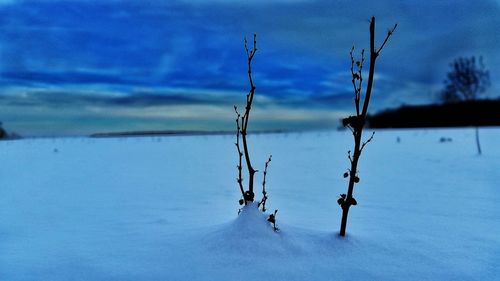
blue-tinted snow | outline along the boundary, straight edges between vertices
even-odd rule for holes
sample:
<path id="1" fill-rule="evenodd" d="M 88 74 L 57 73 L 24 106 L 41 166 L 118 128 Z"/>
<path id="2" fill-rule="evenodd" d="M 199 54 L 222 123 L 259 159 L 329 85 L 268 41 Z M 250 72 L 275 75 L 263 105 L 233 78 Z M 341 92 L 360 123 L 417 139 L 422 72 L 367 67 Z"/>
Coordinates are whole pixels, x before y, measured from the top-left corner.
<path id="1" fill-rule="evenodd" d="M 237 216 L 239 193 L 236 183 L 236 155 L 233 136 L 156 137 L 107 139 L 28 139 L 0 143 L 0 280 L 381 280 L 491 280 L 500 274 L 500 185 L 500 129 L 480 129 L 483 155 L 477 157 L 473 128 L 460 129 L 378 130 L 373 141 L 367 146 L 360 161 L 359 174 L 361 180 L 354 193 L 359 205 L 352 208 L 349 217 L 347 239 L 337 237 L 341 212 L 335 201 L 340 193 L 345 193 L 347 184 L 342 175 L 348 166 L 347 153 L 352 143 L 350 132 L 330 132 L 253 135 L 249 138 L 252 160 L 257 169 L 261 169 L 269 154 L 273 155 L 268 174 L 269 210 L 279 209 L 277 217 L 280 233 L 273 232 L 264 215 L 249 207 Z M 452 138 L 452 142 L 439 143 L 441 137 Z M 258 188 L 262 177 L 258 173 L 256 180 Z"/>

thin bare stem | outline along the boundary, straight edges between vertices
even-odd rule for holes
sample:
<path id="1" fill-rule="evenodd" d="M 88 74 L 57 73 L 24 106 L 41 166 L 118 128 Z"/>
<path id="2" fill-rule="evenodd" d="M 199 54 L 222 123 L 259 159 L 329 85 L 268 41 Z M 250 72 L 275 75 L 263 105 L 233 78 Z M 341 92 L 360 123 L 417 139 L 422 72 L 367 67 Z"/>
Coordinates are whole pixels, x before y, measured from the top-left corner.
<path id="1" fill-rule="evenodd" d="M 362 84 L 363 78 L 362 71 L 365 59 L 364 54 L 364 49 L 362 49 L 361 52 L 361 59 L 358 65 L 358 61 L 357 63 L 358 67 L 358 73 L 359 77 L 358 82 L 358 96 L 356 108 L 357 109 L 357 113 L 358 117 L 360 115 L 359 108 L 360 98 L 362 90 Z"/>
<path id="2" fill-rule="evenodd" d="M 389 38 L 394 32 L 396 29 L 398 24 L 396 23 L 392 29 L 389 29 L 385 39 L 384 40 L 382 44 L 376 53 L 377 57 L 379 55 L 382 49 L 383 49 Z"/>
<path id="3" fill-rule="evenodd" d="M 353 85 L 355 98 L 356 116 L 350 116 L 344 119 L 342 123 L 352 131 L 354 139 L 354 149 L 352 153 L 348 150 L 348 156 L 351 166 L 349 170 L 349 181 L 347 194 L 341 194 L 341 198 L 337 201 L 343 210 L 340 231 L 340 236 L 345 236 L 348 213 L 351 205 L 356 205 L 357 203 L 353 196 L 354 185 L 360 181 L 357 175 L 357 166 L 362 152 L 366 145 L 371 142 L 374 136 L 374 131 L 369 139 L 362 143 L 361 139 L 371 95 L 374 79 L 375 63 L 379 54 L 396 28 L 397 24 L 389 31 L 381 46 L 377 51 L 375 47 L 375 18 L 372 16 L 370 23 L 370 63 L 367 84 L 362 109 L 360 113 L 360 105 L 362 81 L 362 69 L 364 61 L 364 49 L 361 53 L 361 61 L 355 62 L 353 53 L 354 47 L 350 50 L 352 82 Z M 357 71 L 354 70 L 354 63 L 357 67 Z"/>
<path id="4" fill-rule="evenodd" d="M 234 106 L 235 113 L 237 114 L 236 123 L 237 127 L 236 140 L 235 146 L 236 144 L 239 159 L 237 167 L 238 171 L 238 176 L 237 181 L 239 185 L 243 198 L 245 204 L 246 204 L 246 200 L 245 200 L 243 183 L 242 172 L 242 161 L 243 153 L 241 152 L 240 143 L 240 133 L 241 129 L 240 124 L 240 114 L 237 109 L 237 106 Z"/>
<path id="5" fill-rule="evenodd" d="M 372 140 L 374 136 L 375 132 L 372 132 L 372 133 L 371 137 L 364 142 L 363 143 L 360 149 L 360 153 L 361 153 L 366 145 L 367 144 L 372 141 Z"/>
<path id="6" fill-rule="evenodd" d="M 358 88 L 356 84 L 356 81 L 359 77 L 355 71 L 354 72 L 354 67 L 355 61 L 353 53 L 354 51 L 354 45 L 351 49 L 350 53 L 351 63 L 351 69 L 352 82 L 354 93 L 354 98 L 356 110 L 356 114 L 359 115 L 359 95 Z"/>
<path id="7" fill-rule="evenodd" d="M 246 38 L 245 39 L 245 49 L 247 53 L 248 76 L 250 87 L 249 93 L 247 95 L 247 99 L 246 110 L 244 116 L 245 122 L 243 126 L 243 130 L 246 131 L 248 124 L 249 116 L 251 108 L 253 101 L 255 90 L 256 88 L 253 82 L 252 73 L 252 69 L 251 64 L 254 56 L 257 50 L 256 41 L 256 34 L 254 34 L 253 48 L 249 50 Z"/>
<path id="8" fill-rule="evenodd" d="M 351 155 L 351 151 L 349 149 L 348 154 L 348 158 L 352 164 L 353 160 Z"/>
<path id="9" fill-rule="evenodd" d="M 266 211 L 265 204 L 268 198 L 267 196 L 267 192 L 265 188 L 266 184 L 266 179 L 268 166 L 271 161 L 272 157 L 272 155 L 270 155 L 268 160 L 267 160 L 265 164 L 265 168 L 263 173 L 262 192 L 263 196 L 260 203 L 259 202 L 258 207 L 262 206 L 262 211 L 264 212 Z"/>
<path id="10" fill-rule="evenodd" d="M 381 47 L 376 52 L 375 43 L 375 17 L 372 17 L 370 24 L 370 65 L 368 81 L 363 107 L 361 115 L 365 118 L 366 116 L 371 95 L 373 84 L 375 65 L 376 59 L 397 26 L 396 23 L 393 29 L 389 31 Z"/>
<path id="11" fill-rule="evenodd" d="M 354 98 L 356 110 L 356 116 L 360 116 L 360 99 L 362 88 L 362 84 L 363 78 L 362 73 L 362 69 L 364 62 L 364 48 L 361 52 L 361 60 L 357 61 L 355 60 L 354 55 L 353 53 L 355 48 L 353 46 L 350 51 L 351 67 L 351 73 L 352 79 L 351 81 L 353 86 L 354 94 Z M 356 71 L 355 68 L 355 64 L 356 66 Z"/>
<path id="12" fill-rule="evenodd" d="M 247 54 L 248 76 L 249 81 L 250 85 L 250 89 L 246 97 L 246 101 L 245 112 L 241 118 L 241 129 L 240 129 L 243 145 L 243 150 L 247 169 L 249 174 L 248 187 L 248 191 L 244 193 L 245 204 L 249 201 L 253 201 L 254 199 L 253 184 L 254 186 L 254 175 L 257 171 L 253 167 L 250 158 L 247 139 L 247 131 L 250 113 L 256 88 L 253 82 L 252 75 L 252 68 L 251 64 L 254 56 L 257 50 L 256 39 L 256 35 L 254 33 L 253 48 L 249 50 L 247 41 L 245 37 L 245 49 Z"/>

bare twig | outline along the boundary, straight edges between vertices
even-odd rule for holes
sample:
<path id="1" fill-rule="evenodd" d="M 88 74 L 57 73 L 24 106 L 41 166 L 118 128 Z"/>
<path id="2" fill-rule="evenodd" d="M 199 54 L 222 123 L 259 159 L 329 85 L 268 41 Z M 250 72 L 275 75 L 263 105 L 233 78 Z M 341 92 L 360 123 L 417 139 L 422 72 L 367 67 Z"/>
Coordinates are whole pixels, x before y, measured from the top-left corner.
<path id="1" fill-rule="evenodd" d="M 243 154 L 241 151 L 240 144 L 239 139 L 240 141 L 240 130 L 241 132 L 240 123 L 240 114 L 237 109 L 237 106 L 234 106 L 234 109 L 237 116 L 236 119 L 237 130 L 236 137 L 236 141 L 235 146 L 236 144 L 239 159 L 237 167 L 238 171 L 238 176 L 237 181 L 239 185 L 243 198 L 245 205 L 246 203 L 244 193 L 243 181 L 242 174 L 242 160 Z"/>
<path id="2" fill-rule="evenodd" d="M 257 50 L 256 39 L 256 34 L 254 34 L 253 47 L 249 49 L 247 39 L 244 40 L 244 45 L 247 56 L 248 77 L 250 88 L 246 96 L 245 112 L 241 115 L 235 105 L 234 109 L 237 115 L 236 119 L 237 131 L 235 144 L 237 148 L 238 156 L 238 175 L 237 182 L 244 198 L 240 200 L 240 204 L 247 204 L 254 201 L 255 194 L 253 189 L 254 185 L 254 175 L 258 170 L 254 169 L 251 162 L 247 139 L 247 129 L 256 87 L 255 86 L 252 77 L 252 60 Z M 262 186 L 262 192 L 263 196 L 261 200 L 257 205 L 264 213 L 266 210 L 266 203 L 268 198 L 266 189 L 267 173 L 272 157 L 270 155 L 265 164 Z M 242 173 L 243 165 L 243 157 L 244 157 L 249 176 L 248 183 L 248 189 L 245 190 L 243 183 Z M 277 229 L 275 225 L 275 217 L 277 210 L 275 213 L 270 216 L 268 220 L 273 223 L 275 230 Z M 240 136 L 242 141 L 242 149 L 240 145 Z"/>
<path id="3" fill-rule="evenodd" d="M 370 24 L 370 65 L 368 81 L 363 107 L 362 114 L 363 118 L 366 117 L 367 112 L 372 90 L 374 74 L 375 66 L 376 59 L 397 26 L 396 23 L 393 29 L 389 31 L 381 47 L 376 52 L 375 43 L 375 17 L 372 17 Z"/>
<path id="4" fill-rule="evenodd" d="M 351 63 L 351 70 L 352 82 L 354 93 L 354 97 L 356 109 L 356 114 L 359 115 L 359 93 L 358 88 L 356 83 L 357 81 L 355 80 L 359 79 L 359 75 L 354 71 L 354 67 L 355 61 L 353 53 L 354 51 L 354 45 L 351 49 L 350 53 Z"/>
<path id="5" fill-rule="evenodd" d="M 394 32 L 397 27 L 398 24 L 396 23 L 392 29 L 389 29 L 385 39 L 384 40 L 382 44 L 376 53 L 377 57 L 379 55 L 382 49 L 383 49 L 389 38 Z"/>
<path id="6" fill-rule="evenodd" d="M 354 45 L 351 49 L 350 53 L 351 63 L 351 70 L 352 82 L 354 93 L 354 97 L 356 109 L 356 115 L 359 116 L 360 114 L 360 108 L 359 108 L 362 85 L 363 78 L 362 73 L 362 69 L 364 62 L 364 48 L 361 52 L 361 60 L 357 61 L 356 62 L 353 54 L 355 47 L 354 49 Z M 355 64 L 356 66 L 356 72 L 355 69 Z"/>
<path id="7" fill-rule="evenodd" d="M 246 197 L 245 202 L 254 200 L 253 183 L 254 185 L 254 175 L 256 172 L 251 163 L 247 140 L 247 131 L 250 112 L 253 100 L 256 87 L 253 82 L 252 75 L 252 70 L 251 66 L 252 60 L 257 50 L 256 41 L 256 34 L 254 34 L 253 48 L 249 50 L 246 38 L 245 39 L 245 49 L 247 53 L 248 77 L 250 85 L 250 89 L 247 95 L 246 105 L 244 114 L 242 118 L 241 134 L 243 143 L 243 149 L 247 168 L 249 175 L 249 187 L 247 191 L 244 196 Z"/>
<path id="8" fill-rule="evenodd" d="M 250 57 L 250 55 L 248 47 L 248 42 L 246 36 L 244 38 L 244 46 L 246 51 L 247 57 Z"/>
<path id="9" fill-rule="evenodd" d="M 262 211 L 264 212 L 266 211 L 265 204 L 268 198 L 267 196 L 267 192 L 265 188 L 266 183 L 266 179 L 268 166 L 271 161 L 272 155 L 270 155 L 268 160 L 267 160 L 265 164 L 265 168 L 263 173 L 263 177 L 262 188 L 263 186 L 262 192 L 263 196 L 261 200 L 261 202 L 259 202 L 258 207 L 262 206 Z"/>
<path id="10" fill-rule="evenodd" d="M 245 122 L 242 129 L 246 131 L 248 124 L 249 116 L 253 100 L 256 87 L 255 86 L 253 82 L 252 73 L 251 63 L 255 54 L 257 50 L 256 41 L 256 34 L 254 34 L 253 48 L 249 50 L 246 38 L 245 39 L 245 49 L 247 54 L 248 76 L 250 87 L 249 93 L 247 95 L 247 99 L 246 110 L 244 116 Z"/>
<path id="11" fill-rule="evenodd" d="M 235 111 L 237 115 L 236 121 L 237 127 L 237 139 L 235 145 L 237 146 L 239 161 L 237 168 L 238 168 L 238 176 L 237 180 L 243 196 L 243 200 L 240 200 L 240 204 L 246 204 L 254 201 L 254 193 L 253 189 L 254 181 L 254 176 L 257 171 L 253 167 L 250 158 L 247 139 L 247 131 L 250 113 L 256 88 L 253 82 L 252 75 L 252 68 L 251 64 L 254 56 L 257 50 L 256 39 L 256 34 L 254 34 L 253 47 L 249 50 L 247 38 L 244 39 L 244 47 L 247 55 L 248 77 L 250 85 L 250 89 L 246 96 L 246 103 L 243 115 L 240 114 L 235 105 Z M 245 163 L 249 174 L 248 185 L 248 191 L 243 186 L 242 169 L 243 156 L 245 159 Z M 243 150 L 242 150 L 239 142 L 241 137 Z"/>
<path id="12" fill-rule="evenodd" d="M 372 17 L 370 23 L 370 61 L 367 86 L 366 87 L 362 110 L 360 112 L 360 105 L 362 81 L 362 69 L 364 61 L 364 49 L 361 53 L 361 61 L 355 62 L 353 53 L 354 47 L 350 50 L 351 65 L 352 83 L 354 90 L 356 112 L 356 116 L 350 116 L 342 120 L 344 125 L 352 131 L 354 139 L 354 148 L 352 152 L 348 150 L 348 156 L 351 166 L 348 174 L 344 174 L 344 177 L 349 176 L 348 194 L 342 194 L 338 201 L 343 211 L 340 232 L 341 237 L 345 235 L 348 213 L 351 205 L 356 205 L 357 203 L 353 196 L 354 185 L 360 181 L 357 175 L 357 165 L 362 152 L 366 145 L 371 142 L 374 136 L 374 131 L 369 139 L 364 142 L 361 141 L 363 129 L 365 123 L 373 85 L 376 59 L 396 28 L 397 24 L 389 31 L 380 48 L 376 51 L 375 44 L 375 18 Z M 355 63 L 357 67 L 357 71 L 355 71 Z"/>
<path id="13" fill-rule="evenodd" d="M 374 136 L 375 132 L 372 132 L 372 133 L 371 137 L 364 142 L 363 143 L 360 149 L 360 153 L 361 153 L 366 145 L 367 144 L 372 141 L 372 140 Z"/>

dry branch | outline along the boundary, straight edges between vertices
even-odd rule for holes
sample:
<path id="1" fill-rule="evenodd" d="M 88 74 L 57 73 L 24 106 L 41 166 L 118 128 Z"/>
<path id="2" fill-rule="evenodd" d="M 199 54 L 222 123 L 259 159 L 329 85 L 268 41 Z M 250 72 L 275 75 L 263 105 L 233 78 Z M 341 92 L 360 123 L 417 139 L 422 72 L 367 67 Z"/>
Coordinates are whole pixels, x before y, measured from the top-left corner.
<path id="1" fill-rule="evenodd" d="M 375 132 L 372 132 L 372 133 L 371 137 L 364 142 L 363 143 L 360 149 L 360 153 L 361 153 L 366 145 L 367 144 L 372 141 L 372 140 L 374 136 Z"/>
<path id="2" fill-rule="evenodd" d="M 236 141 L 235 146 L 236 144 L 239 160 L 237 167 L 238 171 L 238 176 L 237 181 L 239 185 L 241 193 L 242 193 L 243 199 L 244 201 L 244 196 L 245 194 L 243 185 L 242 170 L 242 161 L 243 153 L 241 152 L 240 143 L 240 133 L 241 129 L 240 124 L 240 114 L 237 109 L 237 106 L 234 106 L 234 109 L 237 116 L 236 119 L 237 130 L 236 137 Z M 242 202 L 245 203 L 246 205 L 246 202 Z"/>
<path id="3" fill-rule="evenodd" d="M 238 163 L 237 167 L 238 171 L 238 176 L 237 181 L 243 197 L 239 202 L 246 205 L 250 202 L 254 202 L 254 176 L 257 171 L 253 168 L 250 156 L 247 139 L 247 130 L 255 92 L 256 88 L 252 76 L 252 61 L 257 50 L 256 39 L 256 34 L 254 34 L 253 41 L 253 47 L 249 49 L 247 40 L 245 37 L 244 44 L 245 50 L 247 55 L 248 77 L 250 88 L 246 96 L 246 102 L 244 114 L 242 116 L 235 105 L 234 108 L 236 115 L 236 129 L 237 127 L 235 147 L 237 147 L 238 157 Z M 266 161 L 263 175 L 262 190 L 263 197 L 257 205 L 264 213 L 266 210 L 266 204 L 268 197 L 266 189 L 267 174 L 269 165 L 271 161 L 272 156 L 269 156 L 268 160 Z M 245 191 L 242 174 L 243 166 L 243 157 L 246 165 L 249 176 L 248 181 L 248 187 Z M 279 230 L 276 226 L 276 219 L 277 209 L 275 212 L 269 216 L 268 221 L 272 224 L 275 231 Z M 240 137 L 242 141 L 242 149 L 240 145 Z"/>
<path id="4" fill-rule="evenodd" d="M 261 200 L 258 205 L 258 207 L 261 207 L 262 205 L 262 211 L 264 212 L 266 211 L 265 204 L 268 198 L 267 196 L 267 192 L 265 188 L 266 184 L 266 179 L 268 166 L 271 161 L 272 155 L 270 155 L 268 160 L 266 161 L 264 170 L 263 174 L 262 191 L 263 196 Z"/>
<path id="5" fill-rule="evenodd" d="M 340 232 L 340 236 L 345 236 L 348 214 L 350 206 L 358 204 L 353 197 L 353 190 L 355 183 L 359 183 L 359 178 L 357 175 L 357 167 L 360 156 L 363 150 L 368 143 L 372 141 L 374 133 L 365 142 L 361 143 L 362 134 L 365 123 L 373 85 L 375 66 L 376 60 L 382 50 L 397 27 L 397 23 L 393 28 L 389 30 L 382 44 L 378 50 L 375 47 L 375 18 L 372 17 L 370 23 L 370 61 L 367 86 L 366 87 L 362 110 L 360 112 L 361 101 L 362 83 L 363 79 L 362 74 L 362 70 L 364 62 L 364 48 L 361 52 L 361 59 L 356 61 L 353 54 L 354 48 L 353 46 L 350 52 L 352 82 L 354 93 L 354 99 L 356 115 L 343 119 L 343 125 L 351 130 L 354 138 L 354 147 L 352 155 L 350 149 L 348 152 L 348 158 L 352 167 L 348 168 L 349 173 L 345 173 L 343 177 L 349 177 L 348 194 L 341 194 L 341 196 L 337 201 L 343 211 Z"/>
<path id="6" fill-rule="evenodd" d="M 255 91 L 256 88 L 253 82 L 252 75 L 252 68 L 251 64 L 254 56 L 257 50 L 256 41 L 256 35 L 254 33 L 253 48 L 249 50 L 246 38 L 245 39 L 245 49 L 247 54 L 248 76 L 250 87 L 249 93 L 247 95 L 245 110 L 244 114 L 241 118 L 242 122 L 241 131 L 240 131 L 242 138 L 243 144 L 243 148 L 247 169 L 249 174 L 249 178 L 248 189 L 244 194 L 244 199 L 245 203 L 254 201 L 254 176 L 256 171 L 253 167 L 250 159 L 250 155 L 248 147 L 247 136 L 247 131 L 249 119 Z"/>

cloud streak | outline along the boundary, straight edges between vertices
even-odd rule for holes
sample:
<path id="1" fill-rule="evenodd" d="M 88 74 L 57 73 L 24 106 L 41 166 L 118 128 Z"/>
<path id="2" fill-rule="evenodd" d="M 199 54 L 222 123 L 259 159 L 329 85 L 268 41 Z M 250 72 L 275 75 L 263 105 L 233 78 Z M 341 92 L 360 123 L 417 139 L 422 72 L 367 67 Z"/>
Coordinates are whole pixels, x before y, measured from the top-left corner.
<path id="1" fill-rule="evenodd" d="M 234 113 L 232 109 L 233 105 L 245 106 L 234 95 L 206 94 L 183 93 L 179 94 L 163 94 L 139 93 L 131 95 L 106 95 L 94 93 L 67 93 L 55 91 L 38 91 L 18 94 L 0 96 L 0 110 L 3 114 L 4 122 L 10 126 L 6 129 L 15 128 L 16 132 L 25 135 L 66 135 L 89 134 L 99 132 L 141 130 L 234 130 Z M 314 100 L 302 98 L 285 101 L 264 96 L 256 96 L 252 130 L 276 130 L 313 129 L 336 128 L 338 120 L 342 114 L 338 111 L 334 111 L 321 99 Z M 22 116 L 17 112 L 23 112 Z"/>

